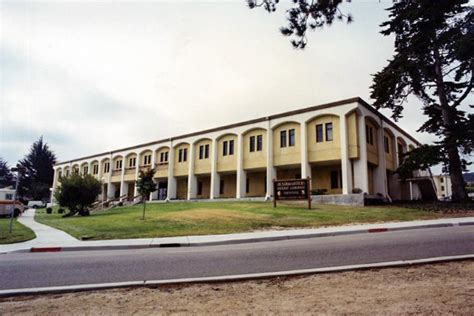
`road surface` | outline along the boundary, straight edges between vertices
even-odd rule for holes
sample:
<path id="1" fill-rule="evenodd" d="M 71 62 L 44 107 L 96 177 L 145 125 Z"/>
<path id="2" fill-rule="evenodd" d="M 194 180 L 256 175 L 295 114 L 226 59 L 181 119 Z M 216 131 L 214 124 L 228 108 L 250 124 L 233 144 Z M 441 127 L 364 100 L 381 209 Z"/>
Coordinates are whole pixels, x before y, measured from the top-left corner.
<path id="1" fill-rule="evenodd" d="M 171 248 L 157 248 L 133 250 L 87 251 L 48 253 L 13 253 L 0 255 L 0 289 L 10 289 L 100 283 L 200 277 L 307 269 L 347 265 L 459 255 L 474 254 L 474 226 L 461 226 L 457 227 L 425 229 L 304 239 L 218 246 Z"/>

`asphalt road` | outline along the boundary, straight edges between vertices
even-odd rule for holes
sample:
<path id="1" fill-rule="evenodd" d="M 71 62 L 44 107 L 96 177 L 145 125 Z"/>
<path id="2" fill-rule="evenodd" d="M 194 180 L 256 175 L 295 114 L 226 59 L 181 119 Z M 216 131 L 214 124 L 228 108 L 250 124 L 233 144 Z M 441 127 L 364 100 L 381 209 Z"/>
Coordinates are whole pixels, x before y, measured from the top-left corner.
<path id="1" fill-rule="evenodd" d="M 0 289 L 9 289 L 66 285 L 166 279 L 213 276 L 305 269 L 425 258 L 457 255 L 474 254 L 474 226 L 414 230 L 306 239 L 221 246 L 170 248 L 158 248 L 135 250 L 87 251 L 48 253 L 14 253 L 0 255 Z"/>

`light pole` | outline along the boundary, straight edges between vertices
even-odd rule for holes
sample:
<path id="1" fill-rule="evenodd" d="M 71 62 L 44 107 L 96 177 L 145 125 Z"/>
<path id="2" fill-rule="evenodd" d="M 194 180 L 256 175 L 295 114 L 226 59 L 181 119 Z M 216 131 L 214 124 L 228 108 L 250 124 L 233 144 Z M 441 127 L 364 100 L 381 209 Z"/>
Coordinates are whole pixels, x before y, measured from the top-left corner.
<path id="1" fill-rule="evenodd" d="M 17 172 L 17 176 L 16 179 L 14 196 L 13 201 L 13 207 L 10 218 L 9 229 L 9 233 L 12 233 L 12 228 L 14 215 L 15 211 L 15 207 L 18 194 L 18 192 L 17 194 L 19 182 L 21 175 L 21 170 L 24 170 L 24 168 L 18 165 L 16 166 L 18 167 L 11 168 L 12 173 L 13 172 Z"/>

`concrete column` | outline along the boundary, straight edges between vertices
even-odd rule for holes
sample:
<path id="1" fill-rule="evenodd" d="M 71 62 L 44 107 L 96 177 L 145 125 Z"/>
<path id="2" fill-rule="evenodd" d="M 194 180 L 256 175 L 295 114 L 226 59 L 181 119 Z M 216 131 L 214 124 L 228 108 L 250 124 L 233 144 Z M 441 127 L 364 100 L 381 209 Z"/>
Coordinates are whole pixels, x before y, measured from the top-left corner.
<path id="1" fill-rule="evenodd" d="M 311 167 L 308 161 L 308 149 L 307 151 L 308 138 L 307 131 L 306 122 L 302 122 L 300 125 L 301 134 L 300 138 L 301 160 L 301 178 L 304 179 L 308 177 L 311 177 Z"/>
<path id="2" fill-rule="evenodd" d="M 210 193 L 210 199 L 214 199 L 219 198 L 220 178 L 220 176 L 217 171 L 217 158 L 219 153 L 218 152 L 218 141 L 214 138 L 212 142 L 211 155 L 211 172 Z"/>
<path id="3" fill-rule="evenodd" d="M 140 163 L 140 155 L 137 151 L 136 156 L 135 174 L 135 181 L 136 181 L 137 181 L 139 177 Z M 135 183 L 133 197 L 134 195 L 134 197 L 138 195 L 138 191 L 137 187 L 136 182 Z"/>
<path id="4" fill-rule="evenodd" d="M 244 137 L 241 133 L 240 135 L 239 133 L 236 146 L 237 157 L 236 184 L 236 198 L 241 198 L 245 197 L 246 177 L 246 172 L 243 167 L 244 166 L 243 162 L 244 152 Z"/>
<path id="5" fill-rule="evenodd" d="M 365 124 L 365 116 L 361 114 L 358 118 L 358 135 L 359 155 L 359 159 L 354 161 L 354 187 L 362 190 L 362 192 L 367 193 L 369 192 L 368 167 L 367 162 L 367 138 Z"/>
<path id="6" fill-rule="evenodd" d="M 126 162 L 125 157 L 122 157 L 121 175 L 120 190 L 120 197 L 127 194 L 128 192 L 128 187 L 125 186 L 124 176 L 125 172 L 125 166 Z M 121 201 L 124 199 L 122 198 L 119 200 Z"/>
<path id="7" fill-rule="evenodd" d="M 374 194 L 381 193 L 384 197 L 388 196 L 387 175 L 385 161 L 384 139 L 383 124 L 383 120 L 379 120 L 380 128 L 377 129 L 376 135 L 377 139 L 378 159 L 378 165 L 374 171 Z"/>
<path id="8" fill-rule="evenodd" d="M 153 149 L 151 159 L 151 167 L 153 170 L 154 168 L 156 173 L 156 153 Z M 157 191 L 150 193 L 149 197 L 149 201 L 152 201 L 153 199 L 154 193 L 155 195 Z M 157 182 L 154 177 L 153 179 L 154 183 L 158 183 Z"/>
<path id="9" fill-rule="evenodd" d="M 342 183 L 342 190 L 343 194 L 352 194 L 352 175 L 351 162 L 349 158 L 349 145 L 347 131 L 347 123 L 345 114 L 341 114 L 339 118 L 340 118 L 340 137 L 341 159 Z"/>
<path id="10" fill-rule="evenodd" d="M 270 122 L 272 121 L 268 120 L 267 133 L 266 141 L 267 149 L 267 159 L 266 182 L 266 186 L 267 190 L 265 198 L 266 200 L 270 200 L 272 198 L 273 194 L 273 179 L 276 178 L 276 171 L 273 165 L 273 133 Z"/>
<path id="11" fill-rule="evenodd" d="M 197 184 L 197 179 L 195 175 L 194 174 L 194 155 L 195 157 L 194 148 L 194 144 L 191 144 L 189 148 L 188 163 L 188 190 L 187 199 L 189 200 L 194 199 L 196 198 Z"/>
<path id="12" fill-rule="evenodd" d="M 170 145 L 170 149 L 168 157 L 168 178 L 167 197 L 167 201 L 168 201 L 172 199 L 176 199 L 176 195 L 177 185 L 176 179 L 174 176 L 174 165 L 175 159 L 174 157 L 175 153 L 175 149 L 173 148 L 173 144 L 171 141 Z"/>
<path id="13" fill-rule="evenodd" d="M 114 194 L 114 193 L 112 190 L 111 179 L 111 175 L 113 168 L 112 154 L 110 154 L 109 159 L 109 171 L 108 175 L 106 179 L 107 183 L 107 199 L 109 199 L 113 198 Z"/>

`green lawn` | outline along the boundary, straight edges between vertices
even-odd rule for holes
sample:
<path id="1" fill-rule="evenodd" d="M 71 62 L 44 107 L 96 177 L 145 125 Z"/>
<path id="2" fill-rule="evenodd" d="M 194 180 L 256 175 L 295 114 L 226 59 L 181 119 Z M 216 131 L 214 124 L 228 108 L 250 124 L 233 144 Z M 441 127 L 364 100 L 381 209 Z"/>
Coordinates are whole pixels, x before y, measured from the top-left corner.
<path id="1" fill-rule="evenodd" d="M 8 218 L 0 218 L 0 244 L 4 244 L 15 243 L 29 240 L 35 238 L 34 232 L 25 226 L 21 224 L 14 218 L 12 232 L 11 234 L 8 232 L 10 219 Z"/>
<path id="2" fill-rule="evenodd" d="M 272 203 L 258 202 L 194 202 L 186 203 L 147 204 L 146 221 L 141 220 L 142 210 L 142 205 L 123 207 L 101 212 L 94 212 L 90 217 L 78 217 L 62 218 L 55 208 L 52 214 L 46 214 L 44 210 L 37 210 L 36 221 L 61 229 L 78 238 L 86 237 L 92 239 L 116 239 L 158 237 L 234 233 L 273 229 L 303 228 L 358 223 L 367 223 L 391 221 L 405 221 L 423 219 L 440 218 L 442 214 L 420 210 L 386 206 L 368 207 L 352 207 L 328 205 L 313 205 L 312 211 L 297 205 L 280 205 L 274 210 Z"/>

